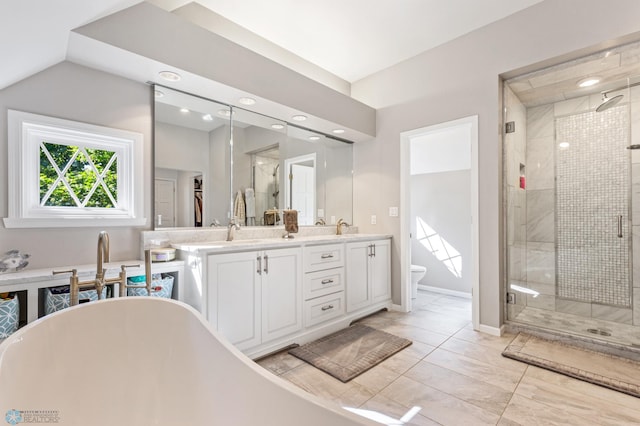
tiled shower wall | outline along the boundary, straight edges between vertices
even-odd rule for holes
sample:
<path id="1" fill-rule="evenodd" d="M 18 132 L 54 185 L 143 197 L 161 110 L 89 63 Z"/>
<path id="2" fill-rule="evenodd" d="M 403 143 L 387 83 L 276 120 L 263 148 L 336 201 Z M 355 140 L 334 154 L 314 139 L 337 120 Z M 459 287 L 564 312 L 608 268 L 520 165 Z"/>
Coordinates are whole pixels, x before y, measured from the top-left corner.
<path id="1" fill-rule="evenodd" d="M 556 150 L 556 219 L 557 295 L 568 299 L 631 308 L 631 300 L 629 264 L 630 238 L 628 222 L 629 172 L 629 135 L 628 104 L 613 107 L 601 112 L 590 111 L 556 118 L 556 143 L 566 142 L 570 146 Z"/>
<path id="2" fill-rule="evenodd" d="M 517 116 L 526 126 L 526 135 L 517 138 L 511 133 L 511 146 L 509 142 L 509 134 L 505 140 L 505 159 L 507 166 L 508 216 L 509 278 L 511 283 L 518 282 L 540 294 L 536 297 L 529 295 L 516 300 L 516 305 L 509 305 L 509 318 L 513 318 L 525 306 L 626 323 L 640 325 L 640 248 L 633 251 L 634 265 L 632 301 L 633 309 L 610 306 L 611 301 L 602 299 L 591 302 L 579 300 L 578 293 L 563 297 L 562 290 L 556 289 L 555 218 L 555 165 L 554 152 L 556 145 L 555 134 L 555 121 L 558 117 L 561 123 L 568 116 L 578 116 L 590 114 L 601 101 L 599 94 L 527 109 L 524 118 L 520 117 L 523 108 L 519 101 L 514 103 L 515 107 L 508 103 L 512 118 Z M 640 247 L 640 149 L 632 152 L 631 177 L 633 240 L 635 248 Z M 640 118 L 639 87 L 631 90 L 631 143 L 640 143 Z M 518 178 L 514 175 L 517 163 L 523 162 L 526 179 L 526 190 L 518 190 Z M 601 160 L 606 163 L 610 159 L 603 152 Z M 564 264 L 570 260 L 558 258 L 558 263 Z M 588 169 L 583 173 L 596 173 L 598 170 Z M 523 148 L 526 161 L 520 156 Z M 627 160 L 628 151 L 624 150 L 624 155 Z M 507 92 L 507 102 L 512 102 Z M 578 180 L 575 185 L 585 184 Z M 615 217 L 612 223 L 615 232 Z M 629 92 L 625 90 L 625 96 L 629 96 Z M 588 192 L 586 185 L 582 188 Z"/>

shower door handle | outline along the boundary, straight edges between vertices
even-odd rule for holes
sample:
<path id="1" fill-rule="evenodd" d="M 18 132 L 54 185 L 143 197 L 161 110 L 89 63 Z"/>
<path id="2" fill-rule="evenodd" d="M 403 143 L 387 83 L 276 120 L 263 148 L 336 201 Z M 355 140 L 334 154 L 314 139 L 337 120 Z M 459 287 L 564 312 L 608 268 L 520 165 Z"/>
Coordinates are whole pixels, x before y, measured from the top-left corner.
<path id="1" fill-rule="evenodd" d="M 624 216 L 620 215 L 618 217 L 618 236 L 619 238 L 623 238 L 622 223 L 623 217 Z"/>

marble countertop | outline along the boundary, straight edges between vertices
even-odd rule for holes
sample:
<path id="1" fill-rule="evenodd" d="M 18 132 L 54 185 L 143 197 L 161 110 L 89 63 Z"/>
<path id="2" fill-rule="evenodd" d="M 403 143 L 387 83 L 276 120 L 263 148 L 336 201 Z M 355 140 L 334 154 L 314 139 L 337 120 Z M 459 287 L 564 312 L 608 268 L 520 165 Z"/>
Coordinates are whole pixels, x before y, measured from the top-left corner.
<path id="1" fill-rule="evenodd" d="M 389 239 L 392 235 L 384 234 L 346 234 L 342 235 L 293 236 L 295 238 L 275 238 L 235 239 L 232 241 L 226 241 L 222 240 L 203 242 L 204 241 L 175 243 L 170 245 L 176 249 L 188 252 L 227 252 L 257 250 L 291 247 L 296 247 L 348 242 L 368 241 L 382 239 Z"/>

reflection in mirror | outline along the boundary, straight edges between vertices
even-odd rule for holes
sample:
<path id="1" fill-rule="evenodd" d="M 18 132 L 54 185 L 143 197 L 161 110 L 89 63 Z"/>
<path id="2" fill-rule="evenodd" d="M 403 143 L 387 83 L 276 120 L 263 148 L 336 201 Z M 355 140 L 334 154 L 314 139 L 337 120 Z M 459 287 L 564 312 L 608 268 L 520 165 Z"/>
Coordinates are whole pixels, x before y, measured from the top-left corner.
<path id="1" fill-rule="evenodd" d="M 313 225 L 315 221 L 314 217 L 316 209 L 316 152 L 306 155 L 290 158 L 284 160 L 284 169 L 287 174 L 285 182 L 285 204 L 287 209 L 293 209 L 298 211 L 298 220 L 300 225 Z"/>
<path id="2" fill-rule="evenodd" d="M 281 207 L 279 201 L 280 189 L 279 148 L 277 147 L 268 148 L 253 153 L 251 161 L 252 165 L 252 180 L 255 193 L 255 212 L 265 212 L 269 210 L 277 210 Z M 254 225 L 263 224 L 260 220 L 264 221 L 264 214 L 261 218 L 249 220 L 249 216 L 247 219 L 247 225 Z"/>
<path id="3" fill-rule="evenodd" d="M 155 228 L 210 226 L 214 224 L 226 225 L 232 216 L 243 226 L 281 225 L 282 209 L 292 208 L 298 210 L 299 225 L 334 224 L 341 218 L 352 224 L 352 145 L 315 132 L 293 126 L 283 121 L 242 109 L 228 106 L 195 96 L 157 86 L 164 96 L 155 98 Z"/>
<path id="4" fill-rule="evenodd" d="M 161 87 L 162 97 L 156 96 L 155 109 L 155 227 L 189 227 L 208 226 L 213 223 L 226 223 L 230 196 L 230 180 L 229 148 L 230 132 L 229 107 L 221 104 Z"/>
<path id="5" fill-rule="evenodd" d="M 282 143 L 287 139 L 287 126 L 285 122 L 252 112 L 240 109 L 234 107 L 233 118 L 233 162 L 234 216 L 240 225 L 279 225 L 281 218 L 282 195 L 280 189 L 281 176 L 280 157 L 279 151 Z"/>

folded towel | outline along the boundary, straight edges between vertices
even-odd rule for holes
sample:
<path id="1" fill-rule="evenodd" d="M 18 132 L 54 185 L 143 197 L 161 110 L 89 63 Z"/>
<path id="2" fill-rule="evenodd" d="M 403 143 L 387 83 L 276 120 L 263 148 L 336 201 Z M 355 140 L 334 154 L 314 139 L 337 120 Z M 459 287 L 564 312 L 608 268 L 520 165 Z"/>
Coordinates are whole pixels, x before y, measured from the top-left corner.
<path id="1" fill-rule="evenodd" d="M 285 230 L 290 233 L 298 233 L 298 220 L 297 216 L 298 214 L 297 210 L 283 210 L 283 218 Z"/>

